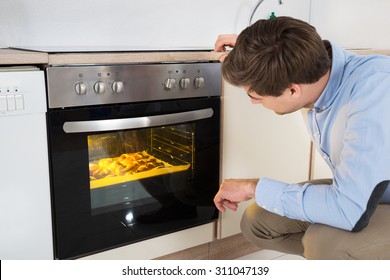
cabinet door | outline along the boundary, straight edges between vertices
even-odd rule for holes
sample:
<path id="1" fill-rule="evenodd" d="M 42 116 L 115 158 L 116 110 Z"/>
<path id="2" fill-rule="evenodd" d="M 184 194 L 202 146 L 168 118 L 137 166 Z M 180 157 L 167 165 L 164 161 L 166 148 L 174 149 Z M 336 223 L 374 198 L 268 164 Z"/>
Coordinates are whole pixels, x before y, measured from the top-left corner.
<path id="1" fill-rule="evenodd" d="M 308 180 L 310 156 L 310 140 L 301 112 L 297 112 L 281 116 L 259 105 L 252 104 L 243 89 L 224 83 L 223 104 L 222 161 L 222 179 L 233 178 L 257 178 L 266 177 L 292 183 Z M 240 232 L 240 219 L 246 207 L 254 201 L 239 204 L 239 208 L 235 213 L 229 210 L 220 216 L 219 237 L 223 238 Z"/>

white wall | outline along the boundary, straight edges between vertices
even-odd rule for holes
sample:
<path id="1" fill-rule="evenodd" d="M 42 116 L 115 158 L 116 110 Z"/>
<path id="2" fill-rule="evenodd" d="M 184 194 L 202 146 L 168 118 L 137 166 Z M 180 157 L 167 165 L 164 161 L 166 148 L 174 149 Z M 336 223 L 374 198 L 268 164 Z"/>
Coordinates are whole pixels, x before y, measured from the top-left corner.
<path id="1" fill-rule="evenodd" d="M 312 0 L 311 19 L 311 23 L 315 26 L 322 37 L 330 40 L 342 47 L 349 48 L 390 48 L 390 37 L 387 29 L 390 25 L 390 0 L 374 0 L 370 1 L 366 0 Z"/>
<path id="2" fill-rule="evenodd" d="M 184 0 L 112 0 L 108 1 L 102 0 L 39 0 L 35 1 L 25 0 L 0 0 L 0 47 L 20 46 L 125 46 L 134 49 L 169 49 L 192 48 L 211 48 L 217 35 L 223 33 L 239 33 L 247 24 L 250 12 L 257 0 L 198 0 L 194 1 Z M 390 0 L 284 0 L 284 4 L 279 6 L 277 0 L 265 0 L 253 19 L 266 18 L 272 10 L 278 15 L 289 15 L 309 21 L 315 26 L 323 38 L 329 39 L 343 47 L 360 48 L 390 48 L 390 37 L 385 34 L 390 23 Z"/>
<path id="3" fill-rule="evenodd" d="M 123 46 L 138 50 L 155 49 L 204 48 L 211 49 L 218 34 L 225 33 L 238 33 L 246 26 L 250 12 L 257 0 L 151 0 L 93 0 L 39 0 L 35 1 L 27 0 L 0 0 L 0 47 L 19 46 Z M 284 0 L 285 4 L 279 6 L 277 0 L 266 0 L 261 6 L 254 18 L 265 17 L 273 10 L 279 15 L 289 15 L 309 21 L 310 7 L 310 0 Z"/>

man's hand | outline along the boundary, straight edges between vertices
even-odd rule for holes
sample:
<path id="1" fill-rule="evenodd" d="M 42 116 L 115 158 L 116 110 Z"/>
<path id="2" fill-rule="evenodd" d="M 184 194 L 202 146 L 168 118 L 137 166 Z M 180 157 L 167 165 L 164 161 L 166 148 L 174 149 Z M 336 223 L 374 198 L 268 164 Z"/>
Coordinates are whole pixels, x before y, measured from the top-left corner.
<path id="1" fill-rule="evenodd" d="M 226 51 L 226 47 L 233 47 L 235 46 L 238 35 L 236 34 L 222 34 L 224 35 L 219 35 L 216 41 L 214 46 L 214 50 L 218 52 L 224 52 L 219 58 L 219 60 L 222 62 L 224 60 L 228 53 Z"/>
<path id="2" fill-rule="evenodd" d="M 236 211 L 238 207 L 238 203 L 244 201 L 254 198 L 255 194 L 255 190 L 259 179 L 225 179 L 222 183 L 219 190 L 214 199 L 214 203 L 219 211 L 224 212 L 226 211 L 226 207 L 232 210 L 232 211 Z"/>

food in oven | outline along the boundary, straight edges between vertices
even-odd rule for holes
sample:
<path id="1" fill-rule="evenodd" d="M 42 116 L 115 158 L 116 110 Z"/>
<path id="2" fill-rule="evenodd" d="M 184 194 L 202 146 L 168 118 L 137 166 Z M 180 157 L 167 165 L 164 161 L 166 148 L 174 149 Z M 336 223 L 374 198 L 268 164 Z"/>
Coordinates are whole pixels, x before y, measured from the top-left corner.
<path id="1" fill-rule="evenodd" d="M 103 187 L 125 182 L 156 176 L 187 170 L 190 166 L 190 164 L 172 165 L 157 158 L 149 154 L 145 151 L 142 152 L 126 153 L 118 157 L 108 158 L 103 158 L 97 161 L 90 162 L 89 166 L 90 180 L 90 187 L 91 189 Z"/>
<path id="2" fill-rule="evenodd" d="M 108 176 L 120 176 L 131 175 L 135 173 L 140 172 L 151 170 L 157 168 L 162 168 L 166 167 L 166 163 L 163 162 L 146 153 L 145 151 L 140 152 L 123 154 L 119 157 L 113 158 L 104 158 L 99 160 L 98 163 L 89 163 L 90 176 L 90 180 L 101 179 Z"/>

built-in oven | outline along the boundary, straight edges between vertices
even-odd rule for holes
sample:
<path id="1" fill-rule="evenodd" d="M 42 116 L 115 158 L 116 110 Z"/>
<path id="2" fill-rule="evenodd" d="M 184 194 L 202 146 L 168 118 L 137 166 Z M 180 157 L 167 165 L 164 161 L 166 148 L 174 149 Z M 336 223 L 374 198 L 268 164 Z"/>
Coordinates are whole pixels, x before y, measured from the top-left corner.
<path id="1" fill-rule="evenodd" d="M 219 188 L 220 170 L 220 109 L 221 79 L 220 64 L 216 62 L 196 62 L 192 63 L 170 63 L 152 64 L 53 66 L 47 67 L 49 149 L 55 246 L 56 259 L 71 259 L 211 222 L 217 218 L 218 213 L 213 203 L 213 198 Z"/>

